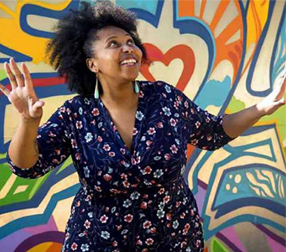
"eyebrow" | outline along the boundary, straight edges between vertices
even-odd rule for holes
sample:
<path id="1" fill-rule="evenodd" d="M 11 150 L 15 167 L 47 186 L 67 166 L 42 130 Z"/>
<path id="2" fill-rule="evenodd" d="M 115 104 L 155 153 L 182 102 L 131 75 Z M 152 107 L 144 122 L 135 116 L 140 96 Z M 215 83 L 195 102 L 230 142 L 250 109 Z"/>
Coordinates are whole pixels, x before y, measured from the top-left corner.
<path id="1" fill-rule="evenodd" d="M 119 38 L 116 36 L 112 36 L 108 38 L 107 37 L 106 42 L 107 42 L 112 39 L 115 38 Z M 126 33 L 125 36 L 127 36 L 131 37 L 132 36 L 128 33 Z"/>

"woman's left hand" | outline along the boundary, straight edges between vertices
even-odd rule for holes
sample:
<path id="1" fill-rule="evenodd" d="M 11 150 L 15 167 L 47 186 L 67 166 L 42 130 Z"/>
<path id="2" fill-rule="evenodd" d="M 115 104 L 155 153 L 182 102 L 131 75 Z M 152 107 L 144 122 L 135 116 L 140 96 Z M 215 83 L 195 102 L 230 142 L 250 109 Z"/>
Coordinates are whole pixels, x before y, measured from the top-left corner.
<path id="1" fill-rule="evenodd" d="M 285 97 L 286 79 L 286 63 L 285 63 L 283 71 L 281 72 L 275 81 L 275 85 L 277 81 L 278 82 L 276 86 L 272 92 L 260 102 L 256 105 L 258 110 L 263 114 L 261 115 L 270 115 L 276 111 L 279 108 L 284 105 L 285 105 L 285 100 L 284 95 Z"/>

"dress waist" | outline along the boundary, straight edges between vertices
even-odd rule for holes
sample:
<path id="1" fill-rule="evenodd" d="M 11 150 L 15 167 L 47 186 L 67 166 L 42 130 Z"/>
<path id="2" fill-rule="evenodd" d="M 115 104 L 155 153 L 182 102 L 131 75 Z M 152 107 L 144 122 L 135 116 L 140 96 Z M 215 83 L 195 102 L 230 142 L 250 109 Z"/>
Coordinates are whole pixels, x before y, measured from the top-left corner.
<path id="1" fill-rule="evenodd" d="M 88 194 L 92 196 L 94 198 L 100 198 L 121 197 L 127 197 L 136 192 L 141 194 L 140 195 L 148 194 L 149 196 L 153 195 L 154 196 L 163 192 L 166 193 L 164 192 L 168 191 L 170 195 L 177 191 L 186 187 L 183 177 L 179 177 L 177 180 L 168 182 L 163 184 L 158 184 L 150 186 L 144 185 L 138 185 L 135 187 L 131 187 L 127 189 L 123 189 L 121 190 L 113 188 L 112 188 L 107 192 L 109 193 L 104 193 L 97 191 L 89 186 L 82 186 L 80 190 L 86 195 Z"/>

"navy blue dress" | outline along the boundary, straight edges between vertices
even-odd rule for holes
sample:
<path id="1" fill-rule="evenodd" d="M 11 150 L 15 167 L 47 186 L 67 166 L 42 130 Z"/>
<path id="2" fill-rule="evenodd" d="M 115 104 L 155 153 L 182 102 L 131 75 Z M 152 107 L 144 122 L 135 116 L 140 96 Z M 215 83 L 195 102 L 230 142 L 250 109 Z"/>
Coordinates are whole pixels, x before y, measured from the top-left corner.
<path id="1" fill-rule="evenodd" d="M 15 166 L 8 156 L 8 162 L 12 171 L 19 176 L 29 178 L 36 178 L 42 176 L 53 169 L 71 155 L 75 168 L 78 173 L 81 186 L 72 203 L 70 216 L 67 223 L 62 252 L 81 251 L 105 252 L 140 251 L 171 251 L 202 252 L 204 246 L 202 227 L 195 199 L 183 178 L 186 163 L 187 145 L 189 143 L 203 149 L 214 150 L 228 143 L 232 138 L 226 135 L 222 127 L 223 116 L 214 116 L 201 109 L 182 93 L 171 85 L 160 81 L 155 82 L 139 81 L 140 90 L 138 105 L 133 133 L 132 152 L 127 148 L 106 108 L 100 99 L 77 96 L 65 102 L 39 130 L 37 139 L 39 147 L 39 158 L 35 166 L 28 169 L 22 169 Z"/>

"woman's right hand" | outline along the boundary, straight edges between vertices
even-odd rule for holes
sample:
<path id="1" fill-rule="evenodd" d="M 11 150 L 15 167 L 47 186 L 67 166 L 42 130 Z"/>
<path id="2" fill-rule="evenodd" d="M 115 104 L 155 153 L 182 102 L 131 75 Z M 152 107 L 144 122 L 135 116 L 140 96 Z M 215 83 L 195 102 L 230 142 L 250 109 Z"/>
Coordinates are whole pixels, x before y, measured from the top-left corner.
<path id="1" fill-rule="evenodd" d="M 39 101 L 36 94 L 34 90 L 33 83 L 28 69 L 24 62 L 21 64 L 23 75 L 22 74 L 13 58 L 10 58 L 10 66 L 6 61 L 4 64 L 4 69 L 10 81 L 12 89 L 11 91 L 0 83 L 0 90 L 6 95 L 9 100 L 20 114 L 25 121 L 29 121 L 40 120 L 42 116 L 44 103 L 43 101 Z M 13 71 L 12 73 L 11 68 Z"/>

